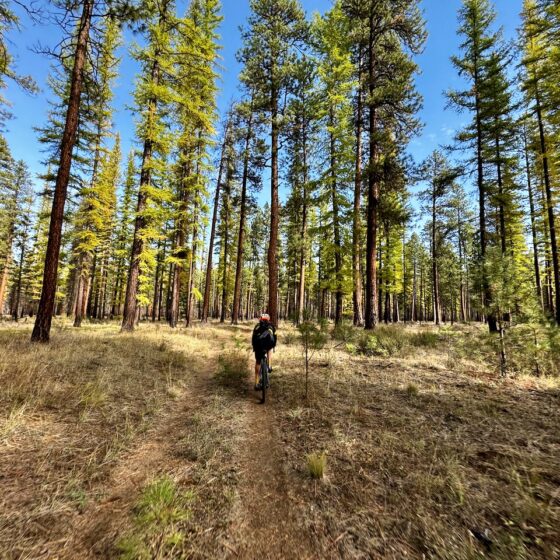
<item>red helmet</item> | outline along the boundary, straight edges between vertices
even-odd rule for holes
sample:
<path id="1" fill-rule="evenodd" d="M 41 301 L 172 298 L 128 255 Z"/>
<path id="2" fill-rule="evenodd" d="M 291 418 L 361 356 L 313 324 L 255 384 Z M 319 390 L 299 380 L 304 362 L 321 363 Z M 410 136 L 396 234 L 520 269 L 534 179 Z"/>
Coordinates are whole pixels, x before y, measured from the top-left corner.
<path id="1" fill-rule="evenodd" d="M 266 313 L 262 313 L 260 317 L 260 321 L 270 321 L 270 315 Z"/>

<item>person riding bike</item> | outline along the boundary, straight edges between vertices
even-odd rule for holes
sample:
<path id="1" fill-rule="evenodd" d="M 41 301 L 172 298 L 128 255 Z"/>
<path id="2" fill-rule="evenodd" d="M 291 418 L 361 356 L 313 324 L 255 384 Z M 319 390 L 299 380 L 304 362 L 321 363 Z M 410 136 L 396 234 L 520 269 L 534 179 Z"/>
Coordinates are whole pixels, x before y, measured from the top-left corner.
<path id="1" fill-rule="evenodd" d="M 261 360 L 266 356 L 268 360 L 269 369 L 270 373 L 272 370 L 270 366 L 271 362 L 271 350 L 276 347 L 277 339 L 275 327 L 270 322 L 270 315 L 265 313 L 260 316 L 259 323 L 254 327 L 252 338 L 252 345 L 256 360 L 255 367 L 255 390 L 261 390 L 259 374 Z"/>

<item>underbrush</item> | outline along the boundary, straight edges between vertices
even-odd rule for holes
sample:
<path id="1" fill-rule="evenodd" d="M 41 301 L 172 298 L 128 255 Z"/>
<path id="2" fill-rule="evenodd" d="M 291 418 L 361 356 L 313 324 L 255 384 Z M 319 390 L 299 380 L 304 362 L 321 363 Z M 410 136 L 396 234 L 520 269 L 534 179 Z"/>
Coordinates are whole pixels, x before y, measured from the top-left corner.
<path id="1" fill-rule="evenodd" d="M 0 548 L 10 556 L 13 545 L 20 551 L 37 542 L 37 523 L 51 528 L 46 538 L 55 541 L 67 525 L 60 517 L 83 509 L 105 482 L 112 468 L 140 434 L 145 432 L 168 404 L 183 394 L 189 374 L 198 367 L 196 358 L 173 349 L 170 343 L 152 330 L 131 335 L 118 335 L 115 324 L 111 328 L 93 327 L 82 330 L 58 329 L 49 345 L 29 343 L 30 332 L 27 328 L 0 329 L 0 469 L 4 481 L 16 480 L 30 490 L 22 493 L 17 484 L 4 484 L 3 503 L 0 513 Z M 38 485 L 36 473 L 42 473 Z"/>
<path id="2" fill-rule="evenodd" d="M 238 349 L 234 349 L 220 355 L 218 359 L 218 368 L 215 375 L 216 379 L 221 385 L 232 388 L 238 388 L 243 387 L 246 382 L 248 373 L 248 356 L 247 352 Z"/>
<path id="3" fill-rule="evenodd" d="M 349 352 L 368 356 L 389 357 L 403 357 L 409 354 L 417 348 L 425 348 L 434 349 L 439 347 L 444 342 L 445 338 L 440 332 L 433 330 L 414 330 L 401 325 L 380 325 L 373 331 L 365 331 L 347 324 L 342 324 L 334 328 L 332 335 L 334 339 L 343 343 Z"/>
<path id="4" fill-rule="evenodd" d="M 189 519 L 191 503 L 194 498 L 193 492 L 182 492 L 171 478 L 166 476 L 154 481 L 145 487 L 134 509 L 134 529 L 117 544 L 121 560 L 134 560 L 154 558 L 173 557 L 174 553 L 183 543 L 186 537 L 185 533 L 178 525 Z"/>
<path id="5" fill-rule="evenodd" d="M 345 323 L 332 328 L 332 337 L 350 353 L 372 357 L 391 358 L 403 358 L 414 356 L 419 349 L 428 354 L 436 352 L 440 355 L 446 355 L 448 360 L 447 367 L 461 368 L 460 361 L 478 364 L 482 370 L 500 371 L 500 339 L 498 334 L 489 334 L 485 325 L 445 325 L 437 328 L 432 326 L 380 325 L 373 331 L 367 331 Z M 560 375 L 560 330 L 551 326 L 539 324 L 519 324 L 506 329 L 504 336 L 507 375 L 531 375 L 546 378 Z"/>

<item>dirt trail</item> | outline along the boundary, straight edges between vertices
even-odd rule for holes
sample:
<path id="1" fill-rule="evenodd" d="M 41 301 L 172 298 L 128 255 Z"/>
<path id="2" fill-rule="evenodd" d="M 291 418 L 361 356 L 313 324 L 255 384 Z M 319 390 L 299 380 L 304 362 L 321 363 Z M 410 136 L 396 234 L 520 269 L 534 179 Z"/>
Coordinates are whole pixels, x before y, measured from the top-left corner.
<path id="1" fill-rule="evenodd" d="M 275 417 L 277 404 L 272 390 L 265 405 L 260 405 L 258 396 L 249 385 L 242 398 L 232 396 L 241 408 L 241 437 L 235 437 L 233 453 L 235 468 L 238 474 L 236 499 L 232 507 L 229 526 L 219 540 L 223 546 L 223 555 L 230 558 L 257 559 L 293 559 L 304 560 L 318 557 L 312 553 L 312 540 L 301 521 L 302 517 L 298 500 L 291 489 L 297 486 L 289 480 L 297 475 L 288 471 Z M 213 385 L 212 372 L 199 372 L 185 391 L 149 430 L 137 445 L 112 470 L 108 478 L 102 484 L 103 498 L 91 503 L 82 514 L 73 519 L 71 537 L 48 547 L 49 554 L 56 553 L 59 559 L 90 558 L 114 558 L 116 541 L 127 531 L 131 510 L 141 490 L 148 481 L 162 474 L 169 474 L 188 483 L 194 466 L 177 451 L 177 434 L 184 433 L 192 418 L 216 389 Z"/>
<path id="2" fill-rule="evenodd" d="M 297 499 L 291 491 L 295 486 L 291 481 L 293 474 L 288 471 L 275 419 L 276 412 L 274 395 L 272 391 L 266 405 L 259 405 L 257 397 L 249 396 L 244 403 L 246 423 L 246 429 L 240 452 L 240 474 L 239 497 L 231 534 L 230 551 L 236 557 L 247 559 L 295 559 L 302 560 L 314 558 L 311 538 L 302 522 Z"/>

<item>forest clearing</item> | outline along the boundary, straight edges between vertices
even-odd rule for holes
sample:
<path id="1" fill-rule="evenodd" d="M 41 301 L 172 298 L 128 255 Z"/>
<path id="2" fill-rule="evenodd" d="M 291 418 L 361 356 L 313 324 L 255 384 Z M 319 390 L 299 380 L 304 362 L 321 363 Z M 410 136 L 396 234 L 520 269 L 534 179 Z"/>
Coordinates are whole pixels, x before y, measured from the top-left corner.
<path id="1" fill-rule="evenodd" d="M 30 325 L 1 325 L 0 385 L 0 549 L 2 558 L 338 558 L 553 559 L 560 555 L 560 435 L 559 431 L 560 383 L 557 378 L 500 378 L 496 351 L 493 364 L 480 349 L 486 334 L 465 326 L 440 331 L 428 326 L 412 326 L 378 335 L 392 355 L 368 356 L 332 338 L 311 362 L 309 398 L 304 398 L 304 369 L 301 341 L 293 328 L 280 329 L 269 401 L 261 407 L 251 385 L 248 350 L 252 324 L 222 326 L 215 324 L 175 330 L 166 326 L 142 325 L 134 335 L 119 335 L 117 323 L 89 325 L 78 331 L 62 320 L 55 325 L 51 346 L 35 346 L 29 342 Z"/>

